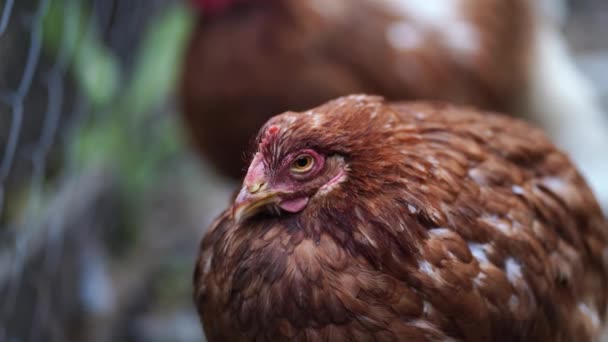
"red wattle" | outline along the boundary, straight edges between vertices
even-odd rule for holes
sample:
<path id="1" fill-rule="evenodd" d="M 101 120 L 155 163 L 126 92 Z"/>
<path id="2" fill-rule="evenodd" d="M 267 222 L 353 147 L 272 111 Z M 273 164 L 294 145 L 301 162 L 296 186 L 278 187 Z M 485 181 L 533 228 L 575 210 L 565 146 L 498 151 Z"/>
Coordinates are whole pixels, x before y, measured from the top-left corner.
<path id="1" fill-rule="evenodd" d="M 279 204 L 280 208 L 286 211 L 291 213 L 295 213 L 299 212 L 305 208 L 308 202 L 308 198 L 306 197 L 302 197 L 304 198 L 301 198 L 290 200 L 283 201 Z"/>

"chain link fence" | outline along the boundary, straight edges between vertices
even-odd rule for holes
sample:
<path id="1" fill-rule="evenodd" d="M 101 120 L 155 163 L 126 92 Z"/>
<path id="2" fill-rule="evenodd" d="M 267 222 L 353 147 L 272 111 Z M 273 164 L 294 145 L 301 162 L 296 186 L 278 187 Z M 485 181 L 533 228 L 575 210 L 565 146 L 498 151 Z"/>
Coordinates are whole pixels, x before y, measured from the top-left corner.
<path id="1" fill-rule="evenodd" d="M 201 340 L 201 331 L 190 303 L 190 270 L 201 225 L 208 222 L 206 204 L 194 207 L 192 197 L 216 192 L 223 197 L 222 187 L 208 188 L 196 162 L 184 146 L 171 95 L 183 48 L 193 19 L 183 3 L 167 0 L 0 0 L 0 299 L 0 341 Z M 165 236 L 167 227 L 173 230 L 170 237 Z"/>

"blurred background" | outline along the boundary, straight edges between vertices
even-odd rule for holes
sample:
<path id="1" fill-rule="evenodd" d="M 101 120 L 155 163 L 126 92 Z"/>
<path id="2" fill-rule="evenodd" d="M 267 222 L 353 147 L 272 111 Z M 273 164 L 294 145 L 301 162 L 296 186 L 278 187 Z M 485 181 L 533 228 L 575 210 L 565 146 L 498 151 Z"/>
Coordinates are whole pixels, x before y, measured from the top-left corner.
<path id="1" fill-rule="evenodd" d="M 188 36 L 197 19 L 183 2 L 171 0 L 0 0 L 0 341 L 201 341 L 203 336 L 191 300 L 191 276 L 197 245 L 207 225 L 227 204 L 234 185 L 214 173 L 190 148 L 175 106 L 175 85 Z M 608 2 L 604 0 L 571 0 L 564 31 L 581 69 L 597 86 L 608 109 Z"/>

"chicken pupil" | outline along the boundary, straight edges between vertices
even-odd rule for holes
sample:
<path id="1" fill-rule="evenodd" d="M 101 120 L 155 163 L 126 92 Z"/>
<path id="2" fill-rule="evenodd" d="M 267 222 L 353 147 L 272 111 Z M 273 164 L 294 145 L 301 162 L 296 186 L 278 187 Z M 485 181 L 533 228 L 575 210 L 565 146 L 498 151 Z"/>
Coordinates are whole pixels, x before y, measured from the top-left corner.
<path id="1" fill-rule="evenodd" d="M 301 157 L 296 160 L 296 165 L 300 168 L 304 168 L 308 166 L 310 162 L 310 158 L 306 157 Z"/>

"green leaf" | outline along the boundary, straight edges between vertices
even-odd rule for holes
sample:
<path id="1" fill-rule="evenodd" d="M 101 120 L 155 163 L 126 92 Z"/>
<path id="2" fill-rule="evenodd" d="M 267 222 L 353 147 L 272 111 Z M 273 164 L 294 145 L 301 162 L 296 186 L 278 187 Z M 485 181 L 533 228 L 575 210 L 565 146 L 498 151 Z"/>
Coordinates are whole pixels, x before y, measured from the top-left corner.
<path id="1" fill-rule="evenodd" d="M 194 21 L 193 15 L 182 5 L 174 5 L 155 20 L 151 21 L 152 25 L 148 31 L 138 52 L 138 58 L 131 76 L 131 82 L 124 93 L 122 112 L 138 115 L 146 115 L 150 109 L 166 98 L 171 89 L 173 89 L 178 72 L 181 63 L 186 42 Z"/>
<path id="2" fill-rule="evenodd" d="M 118 62 L 101 40 L 96 26 L 90 9 L 79 1 L 63 0 L 52 0 L 46 15 L 42 18 L 43 30 L 43 40 L 48 50 L 57 55 L 63 55 L 72 62 L 71 67 L 74 77 L 89 100 L 94 106 L 99 107 L 106 105 L 112 101 L 117 90 L 119 79 L 119 71 Z"/>

